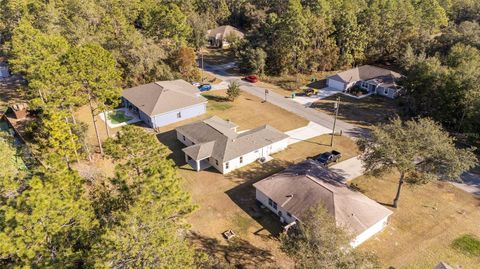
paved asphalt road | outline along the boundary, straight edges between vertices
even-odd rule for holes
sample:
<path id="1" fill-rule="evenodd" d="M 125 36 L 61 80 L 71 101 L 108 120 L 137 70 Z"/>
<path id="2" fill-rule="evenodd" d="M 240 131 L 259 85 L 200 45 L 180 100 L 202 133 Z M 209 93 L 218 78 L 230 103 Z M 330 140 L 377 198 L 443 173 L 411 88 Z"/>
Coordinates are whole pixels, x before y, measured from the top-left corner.
<path id="1" fill-rule="evenodd" d="M 332 129 L 334 121 L 334 118 L 331 116 L 300 104 L 291 100 L 291 99 L 270 90 L 266 97 L 267 102 L 271 103 L 306 119 L 321 125 L 327 128 Z M 224 70 L 231 67 L 231 64 L 212 66 L 213 65 L 204 64 L 205 70 L 210 71 L 221 80 L 230 82 L 231 81 L 236 81 L 240 84 L 240 88 L 245 91 L 262 99 L 265 99 L 265 88 L 259 87 L 254 84 L 242 80 L 241 77 L 231 75 Z M 367 134 L 367 130 L 353 125 L 337 119 L 335 131 L 338 132 L 342 131 L 346 135 L 350 137 L 358 137 Z"/>
<path id="2" fill-rule="evenodd" d="M 331 129 L 335 118 L 331 116 L 300 104 L 275 92 L 269 91 L 267 101 L 286 110 L 325 127 Z M 212 66 L 204 63 L 204 69 L 212 73 L 219 79 L 227 82 L 236 81 L 240 84 L 241 89 L 251 94 L 263 99 L 265 98 L 265 89 L 254 85 L 255 84 L 244 81 L 240 77 L 229 74 L 226 70 L 233 67 L 233 62 L 228 64 Z M 451 183 L 461 189 L 472 194 L 480 197 L 480 175 L 466 172 L 461 177 L 464 183 Z M 339 163 L 337 169 L 344 170 L 339 172 L 345 174 L 345 180 L 348 181 L 359 175 L 363 174 L 363 168 L 358 158 L 352 158 L 352 159 Z M 367 129 L 357 127 L 353 125 L 337 119 L 335 132 L 342 130 L 343 134 L 353 138 L 360 137 L 369 134 Z"/>

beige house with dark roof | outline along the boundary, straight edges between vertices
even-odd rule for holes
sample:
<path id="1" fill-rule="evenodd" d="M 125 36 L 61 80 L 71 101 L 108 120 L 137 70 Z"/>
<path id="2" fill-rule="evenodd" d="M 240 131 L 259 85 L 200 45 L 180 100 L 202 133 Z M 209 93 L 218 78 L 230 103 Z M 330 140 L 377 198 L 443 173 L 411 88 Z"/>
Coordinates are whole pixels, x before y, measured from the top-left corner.
<path id="1" fill-rule="evenodd" d="M 230 42 L 229 37 L 234 37 L 238 39 L 242 39 L 244 36 L 244 34 L 236 28 L 232 26 L 228 25 L 223 25 L 225 26 L 220 26 L 216 28 L 208 30 L 206 36 L 210 47 L 229 47 L 230 45 L 229 40 Z"/>
<path id="2" fill-rule="evenodd" d="M 135 113 L 148 125 L 153 128 L 157 128 L 163 126 L 176 122 L 201 115 L 206 112 L 207 99 L 201 96 L 199 90 L 194 86 L 183 80 L 179 79 L 168 81 L 160 81 L 131 88 L 124 90 L 122 95 L 123 105 Z"/>
<path id="3" fill-rule="evenodd" d="M 186 160 L 195 170 L 199 171 L 208 168 L 212 166 L 223 174 L 229 173 L 234 170 L 249 164 L 259 159 L 268 157 L 274 153 L 285 149 L 288 145 L 289 136 L 278 130 L 268 125 L 241 132 L 237 132 L 238 126 L 230 121 L 226 121 L 216 116 L 203 120 L 176 128 L 177 139 L 187 146 L 184 150 Z"/>
<path id="4" fill-rule="evenodd" d="M 387 69 L 369 65 L 363 65 L 334 75 L 327 78 L 327 84 L 329 88 L 342 91 L 346 91 L 356 85 L 362 88 L 366 91 L 391 98 L 395 98 L 399 95 L 402 88 L 395 83 L 403 76 L 401 74 Z"/>
<path id="5" fill-rule="evenodd" d="M 292 225 L 302 219 L 310 208 L 321 205 L 334 217 L 337 225 L 343 227 L 353 233 L 355 238 L 350 245 L 356 247 L 383 229 L 387 224 L 391 211 L 357 191 L 350 189 L 346 184 L 342 183 L 342 176 L 322 166 L 315 161 L 310 159 L 296 165 L 291 166 L 285 170 L 253 184 L 256 190 L 256 199 L 265 206 L 278 215 L 281 221 L 288 225 Z"/>

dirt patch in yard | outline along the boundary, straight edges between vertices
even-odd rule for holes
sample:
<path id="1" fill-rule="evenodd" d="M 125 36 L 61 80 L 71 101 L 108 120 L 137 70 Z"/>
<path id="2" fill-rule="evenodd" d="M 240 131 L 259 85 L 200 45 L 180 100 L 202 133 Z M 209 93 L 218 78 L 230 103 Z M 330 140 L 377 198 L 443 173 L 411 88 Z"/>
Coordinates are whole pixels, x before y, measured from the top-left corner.
<path id="1" fill-rule="evenodd" d="M 445 182 L 436 182 L 423 185 L 411 186 L 407 185 L 403 188 L 398 209 L 388 208 L 394 212 L 386 229 L 362 245 L 360 248 L 373 251 L 379 256 L 384 268 L 391 266 L 398 268 L 432 268 L 441 261 L 446 262 L 456 268 L 477 268 L 480 263 L 480 257 L 466 255 L 452 247 L 452 242 L 457 238 L 465 234 L 480 236 L 480 200 Z M 363 176 L 355 179 L 351 182 L 369 197 L 385 204 L 390 204 L 395 195 L 398 182 L 398 174 L 391 174 L 378 178 Z"/>
<path id="2" fill-rule="evenodd" d="M 340 97 L 339 119 L 361 127 L 365 127 L 367 128 L 372 125 L 386 122 L 391 118 L 400 113 L 399 100 L 392 100 L 388 98 L 374 95 L 366 97 L 362 99 L 358 99 L 343 95 L 344 94 L 336 94 L 321 100 L 319 100 L 312 105 L 312 107 L 326 114 L 334 115 L 334 104 L 337 98 Z"/>

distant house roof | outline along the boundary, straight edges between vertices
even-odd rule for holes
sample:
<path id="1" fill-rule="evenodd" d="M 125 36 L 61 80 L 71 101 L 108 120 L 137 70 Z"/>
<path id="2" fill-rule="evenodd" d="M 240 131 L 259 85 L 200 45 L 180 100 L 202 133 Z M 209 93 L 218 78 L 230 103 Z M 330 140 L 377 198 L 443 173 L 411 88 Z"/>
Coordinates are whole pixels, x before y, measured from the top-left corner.
<path id="1" fill-rule="evenodd" d="M 440 263 L 436 265 L 433 269 L 454 269 L 453 267 L 443 262 L 440 262 Z"/>
<path id="2" fill-rule="evenodd" d="M 282 140 L 288 138 L 287 135 L 268 125 L 266 125 L 240 133 L 235 132 L 237 125 L 231 122 L 222 119 L 216 116 L 214 116 L 205 120 L 193 123 L 176 128 L 177 131 L 186 136 L 195 144 L 182 150 L 194 160 L 200 160 L 211 157 L 222 162 L 228 161 L 244 155 L 271 144 Z"/>
<path id="3" fill-rule="evenodd" d="M 160 81 L 123 90 L 123 97 L 147 115 L 149 116 L 153 116 L 198 104 L 207 102 L 207 100 L 199 94 L 199 90 L 194 86 L 184 80 L 178 79 L 179 80 L 165 81 Z"/>
<path id="4" fill-rule="evenodd" d="M 218 40 L 222 40 L 230 34 L 234 34 L 238 36 L 236 37 L 243 38 L 244 34 L 236 28 L 232 26 L 228 25 L 223 25 L 225 26 L 220 26 L 216 28 L 208 30 L 207 33 L 207 38 L 214 38 Z"/>
<path id="5" fill-rule="evenodd" d="M 303 162 L 292 166 L 281 172 L 253 184 L 255 188 L 265 194 L 288 212 L 300 220 L 309 209 L 320 204 L 324 206 L 329 213 L 335 218 L 337 225 L 345 227 L 349 229 L 357 236 L 373 225 L 392 214 L 392 212 L 359 192 L 352 190 L 345 184 L 341 182 L 342 176 L 328 169 L 321 167 L 318 163 L 313 160 L 307 160 Z"/>
<path id="6" fill-rule="evenodd" d="M 403 76 L 396 72 L 386 69 L 374 66 L 368 65 L 364 65 L 336 74 L 328 78 L 333 79 L 341 82 L 346 83 L 358 81 L 367 81 L 372 80 L 383 87 L 394 88 L 396 87 L 395 81 Z"/>

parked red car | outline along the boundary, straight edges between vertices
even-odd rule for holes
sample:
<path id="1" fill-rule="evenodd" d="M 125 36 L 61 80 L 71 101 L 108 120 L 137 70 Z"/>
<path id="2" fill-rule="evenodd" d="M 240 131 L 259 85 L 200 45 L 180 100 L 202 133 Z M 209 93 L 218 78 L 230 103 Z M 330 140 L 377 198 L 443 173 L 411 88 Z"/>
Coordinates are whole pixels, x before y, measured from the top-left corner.
<path id="1" fill-rule="evenodd" d="M 254 75 L 250 75 L 245 77 L 244 76 L 244 80 L 245 80 L 252 83 L 256 83 L 258 81 L 258 77 Z"/>

